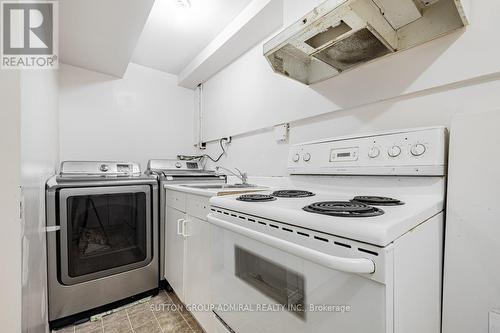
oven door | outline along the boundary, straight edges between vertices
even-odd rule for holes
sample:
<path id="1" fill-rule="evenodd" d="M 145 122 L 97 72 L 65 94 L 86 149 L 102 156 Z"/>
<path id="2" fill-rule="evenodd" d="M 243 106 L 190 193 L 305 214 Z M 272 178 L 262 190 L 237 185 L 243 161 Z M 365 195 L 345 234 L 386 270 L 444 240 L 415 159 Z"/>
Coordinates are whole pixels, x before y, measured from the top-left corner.
<path id="1" fill-rule="evenodd" d="M 60 234 L 58 241 L 58 278 L 63 285 L 72 285 L 109 276 L 148 265 L 152 259 L 152 245 L 151 190 L 148 185 L 96 187 L 65 189 L 59 191 L 59 213 Z"/>
<path id="2" fill-rule="evenodd" d="M 289 231 L 290 237 L 273 237 L 280 233 L 287 234 L 277 226 L 265 232 L 265 225 L 254 222 L 255 227 L 247 228 L 242 227 L 245 222 L 231 221 L 231 217 L 221 217 L 210 213 L 208 219 L 211 224 L 212 277 L 214 312 L 236 333 L 274 332 L 301 333 L 308 332 L 321 333 L 325 332 L 354 333 L 385 333 L 391 330 L 391 324 L 386 324 L 390 319 L 389 306 L 385 303 L 389 295 L 386 284 L 373 278 L 372 274 L 360 274 L 355 272 L 368 272 L 374 269 L 374 262 L 363 258 L 349 258 L 316 252 L 301 246 L 300 241 L 295 241 L 292 237 L 303 237 Z"/>

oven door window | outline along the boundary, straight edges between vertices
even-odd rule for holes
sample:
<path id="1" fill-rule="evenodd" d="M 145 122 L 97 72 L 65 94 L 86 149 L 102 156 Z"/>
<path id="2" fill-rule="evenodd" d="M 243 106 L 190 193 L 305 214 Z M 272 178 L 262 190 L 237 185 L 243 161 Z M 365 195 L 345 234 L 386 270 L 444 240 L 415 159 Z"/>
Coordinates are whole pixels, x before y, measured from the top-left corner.
<path id="1" fill-rule="evenodd" d="M 331 269 L 241 234 L 211 224 L 211 273 L 212 303 L 216 305 L 214 310 L 231 329 L 239 333 L 267 333 L 276 332 L 299 333 L 309 332 L 314 333 L 385 333 L 393 330 L 390 324 L 393 320 L 392 309 L 392 286 L 371 277 Z M 334 256 L 345 257 L 349 251 L 339 246 L 330 246 L 334 249 L 330 253 Z M 304 311 L 300 311 L 300 304 L 303 304 Z M 379 259 L 386 260 L 382 255 Z"/>
<path id="2" fill-rule="evenodd" d="M 235 275 L 239 278 L 247 283 L 251 286 L 283 306 L 286 310 L 291 312 L 302 318 L 305 317 L 304 307 L 305 301 L 305 284 L 304 277 L 300 274 L 251 252 L 237 246 L 235 248 Z"/>
<path id="3" fill-rule="evenodd" d="M 118 273 L 144 265 L 150 261 L 151 253 L 151 226 L 149 193 L 146 189 L 139 191 L 124 186 L 125 191 L 102 191 L 94 189 L 94 193 L 90 193 L 88 188 L 83 193 L 79 190 L 72 194 L 69 190 L 63 194 L 64 213 L 61 217 L 61 279 L 66 284 L 77 283 Z"/>

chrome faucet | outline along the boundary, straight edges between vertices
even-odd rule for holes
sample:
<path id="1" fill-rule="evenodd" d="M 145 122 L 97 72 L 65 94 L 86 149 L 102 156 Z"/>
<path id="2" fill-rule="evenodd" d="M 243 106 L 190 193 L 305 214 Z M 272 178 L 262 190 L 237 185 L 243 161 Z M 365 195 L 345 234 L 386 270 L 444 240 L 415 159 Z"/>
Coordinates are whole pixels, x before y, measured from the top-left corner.
<path id="1" fill-rule="evenodd" d="M 241 180 L 242 184 L 247 185 L 248 183 L 248 176 L 246 172 L 243 172 L 239 169 L 237 168 L 233 168 L 239 173 L 237 174 L 231 170 L 220 166 L 218 166 L 216 167 L 216 171 L 218 174 L 220 169 L 224 170 L 228 172 L 234 176 Z"/>

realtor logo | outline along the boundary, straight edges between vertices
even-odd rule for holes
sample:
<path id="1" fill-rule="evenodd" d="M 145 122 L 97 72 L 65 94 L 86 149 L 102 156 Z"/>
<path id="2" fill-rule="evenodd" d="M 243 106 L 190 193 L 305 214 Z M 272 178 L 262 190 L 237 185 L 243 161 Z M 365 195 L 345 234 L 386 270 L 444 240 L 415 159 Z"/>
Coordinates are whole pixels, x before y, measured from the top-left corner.
<path id="1" fill-rule="evenodd" d="M 58 5 L 57 1 L 1 1 L 1 11 L 0 15 L 1 25 L 1 69 L 38 68 L 47 68 L 52 69 L 57 68 L 58 64 L 57 49 L 57 41 Z"/>

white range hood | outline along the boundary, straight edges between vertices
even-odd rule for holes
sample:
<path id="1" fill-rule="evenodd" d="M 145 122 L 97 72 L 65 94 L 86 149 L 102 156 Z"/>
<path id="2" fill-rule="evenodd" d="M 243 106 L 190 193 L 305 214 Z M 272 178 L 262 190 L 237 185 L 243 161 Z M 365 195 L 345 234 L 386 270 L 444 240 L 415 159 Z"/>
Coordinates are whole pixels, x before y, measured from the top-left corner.
<path id="1" fill-rule="evenodd" d="M 462 5 L 462 0 L 328 0 L 273 38 L 264 45 L 264 53 L 274 71 L 306 84 L 310 84 L 322 81 L 367 62 L 426 42 L 461 28 L 468 24 Z"/>

